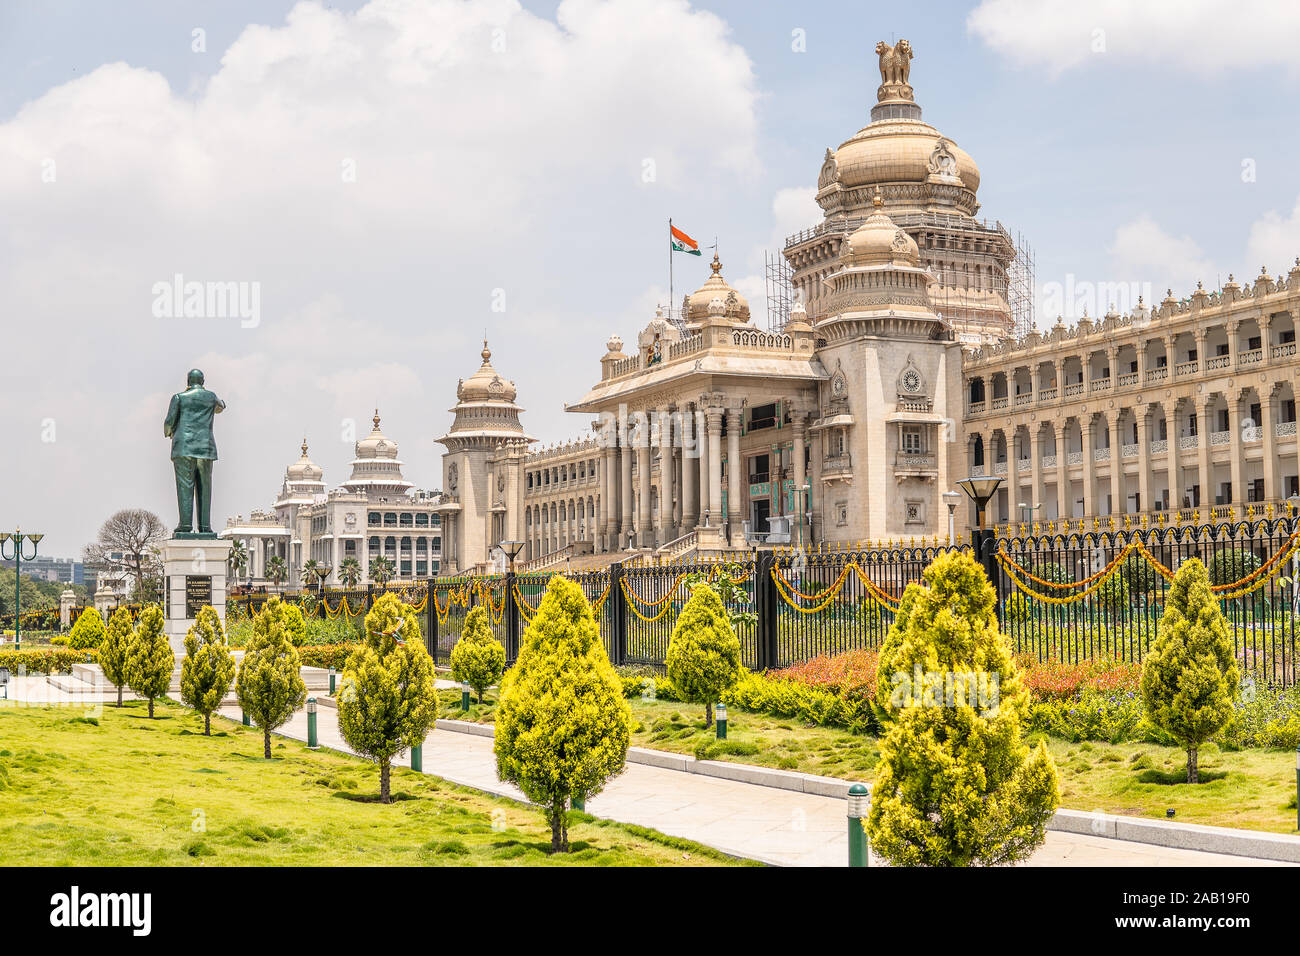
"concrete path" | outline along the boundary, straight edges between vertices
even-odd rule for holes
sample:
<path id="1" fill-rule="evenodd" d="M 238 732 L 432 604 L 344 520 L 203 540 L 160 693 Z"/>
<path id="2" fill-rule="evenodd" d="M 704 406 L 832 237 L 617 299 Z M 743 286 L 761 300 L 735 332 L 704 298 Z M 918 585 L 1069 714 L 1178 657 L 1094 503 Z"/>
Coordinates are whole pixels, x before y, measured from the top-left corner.
<path id="1" fill-rule="evenodd" d="M 593 815 L 647 827 L 705 844 L 734 855 L 780 865 L 811 866 L 844 866 L 848 857 L 844 800 L 630 763 L 624 771 L 586 804 Z M 1283 865 L 1270 861 L 1157 846 L 1088 835 L 1049 831 L 1045 843 L 1025 866 L 1238 866 Z M 430 734 L 423 747 L 423 770 L 456 783 L 517 800 L 525 799 L 517 789 L 497 780 L 492 738 L 439 729 Z M 115 699 L 115 694 L 90 685 L 90 689 L 62 687 L 40 675 L 15 678 L 10 687 L 11 701 L 0 700 L 0 706 L 67 706 L 94 711 Z M 336 710 L 323 705 L 318 712 L 318 731 L 321 745 L 350 753 L 338 733 Z M 299 711 L 279 732 L 286 737 L 306 741 L 306 711 Z M 237 722 L 242 716 L 238 707 L 229 703 L 219 712 Z M 396 762 L 409 767 L 409 756 Z"/>
<path id="2" fill-rule="evenodd" d="M 694 840 L 734 855 L 780 865 L 809 866 L 844 866 L 847 862 L 847 825 L 843 800 L 629 763 L 624 771 L 587 803 L 586 811 L 597 816 L 652 828 L 664 833 Z M 1283 865 L 1272 862 L 1049 830 L 1045 843 L 1025 865 L 1034 866 L 1222 866 Z M 524 797 L 516 788 L 497 780 L 492 738 L 445 730 L 434 730 L 423 746 L 423 771 L 462 785 L 523 801 Z M 349 752 L 338 733 L 336 711 L 326 706 L 318 709 L 318 737 L 322 746 Z M 279 732 L 297 740 L 306 740 L 306 713 L 300 710 Z M 223 707 L 220 713 L 237 721 L 242 717 L 237 707 Z M 396 762 L 409 767 L 409 757 Z"/>

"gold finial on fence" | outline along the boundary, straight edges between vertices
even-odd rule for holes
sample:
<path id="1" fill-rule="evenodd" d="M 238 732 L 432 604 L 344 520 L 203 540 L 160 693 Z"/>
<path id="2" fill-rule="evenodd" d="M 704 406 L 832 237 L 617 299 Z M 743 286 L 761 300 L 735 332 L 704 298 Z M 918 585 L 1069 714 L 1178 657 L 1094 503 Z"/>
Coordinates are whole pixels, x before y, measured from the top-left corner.
<path id="1" fill-rule="evenodd" d="M 1166 514 L 1162 511 L 1157 513 L 1156 520 L 1158 527 L 1163 528 L 1165 523 Z"/>
<path id="2" fill-rule="evenodd" d="M 1266 506 L 1266 517 L 1271 520 L 1274 516 L 1274 506 L 1272 502 L 1269 502 Z"/>
<path id="3" fill-rule="evenodd" d="M 1041 525 L 1039 521 L 1033 521 L 1031 532 L 1034 536 L 1038 536 L 1041 532 Z"/>
<path id="4" fill-rule="evenodd" d="M 1108 519 L 1108 530 L 1112 532 L 1116 530 L 1116 524 L 1113 514 Z"/>
<path id="5" fill-rule="evenodd" d="M 1248 520 L 1254 520 L 1256 512 L 1255 506 L 1251 505 L 1247 509 L 1247 516 Z"/>
<path id="6" fill-rule="evenodd" d="M 1131 529 L 1131 516 L 1126 513 L 1123 517 L 1123 527 L 1126 532 Z"/>

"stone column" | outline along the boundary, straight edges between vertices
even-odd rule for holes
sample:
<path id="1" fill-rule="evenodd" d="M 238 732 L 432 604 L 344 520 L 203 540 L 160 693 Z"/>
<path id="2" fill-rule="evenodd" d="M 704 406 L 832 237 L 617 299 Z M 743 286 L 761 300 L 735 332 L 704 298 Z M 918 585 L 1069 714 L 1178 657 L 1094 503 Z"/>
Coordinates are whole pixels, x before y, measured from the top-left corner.
<path id="1" fill-rule="evenodd" d="M 1209 408 L 1211 401 L 1211 393 L 1203 393 L 1196 399 L 1196 408 L 1198 428 L 1198 450 L 1199 482 L 1201 490 L 1200 504 L 1206 508 L 1207 518 L 1214 503 L 1210 438 L 1213 430 Z"/>
<path id="2" fill-rule="evenodd" d="M 638 476 L 637 487 L 638 500 L 637 509 L 637 536 L 636 541 L 638 549 L 650 548 L 654 547 L 654 533 L 651 523 L 651 486 L 652 452 L 648 422 L 642 424 L 636 446 Z"/>
<path id="3" fill-rule="evenodd" d="M 1171 511 L 1176 512 L 1181 509 L 1183 492 L 1182 483 L 1182 471 L 1179 459 L 1179 433 L 1177 415 L 1177 401 L 1163 402 L 1167 425 L 1167 470 Z"/>
<path id="4" fill-rule="evenodd" d="M 659 410 L 660 418 L 660 427 L 658 436 L 660 453 L 660 482 L 658 535 L 660 544 L 676 538 L 676 531 L 673 522 L 673 505 L 675 497 L 674 481 L 675 471 L 673 450 L 671 412 L 666 406 Z"/>
<path id="5" fill-rule="evenodd" d="M 1067 444 L 1068 418 L 1060 420 L 1060 425 L 1055 427 L 1057 456 L 1057 486 L 1058 518 L 1068 520 L 1072 515 L 1072 507 L 1068 469 L 1068 455 Z"/>
<path id="6" fill-rule="evenodd" d="M 706 515 L 710 525 L 716 528 L 718 518 L 715 504 L 711 500 L 712 489 L 710 477 L 711 473 L 709 462 L 711 452 L 708 425 L 707 411 L 700 409 L 697 414 L 696 423 L 696 435 L 699 446 L 698 470 L 697 468 L 699 505 L 698 514 L 698 524 L 705 524 Z"/>
<path id="7" fill-rule="evenodd" d="M 722 491 L 721 468 L 721 439 L 723 412 L 722 407 L 710 407 L 707 411 L 707 428 L 709 439 L 709 489 L 711 524 L 715 529 L 723 527 L 724 517 L 721 513 Z"/>
<path id="8" fill-rule="evenodd" d="M 738 545 L 741 541 L 741 517 L 740 506 L 744 496 L 743 492 L 744 484 L 747 478 L 740 454 L 740 435 L 743 409 L 739 406 L 728 408 L 726 412 L 728 435 L 727 443 L 728 467 L 728 520 L 731 542 Z"/>
<path id="9" fill-rule="evenodd" d="M 1150 511 L 1152 507 L 1150 484 L 1151 469 L 1150 460 L 1149 405 L 1143 404 L 1135 407 L 1135 412 L 1139 450 L 1138 471 L 1139 511 Z"/>
<path id="10" fill-rule="evenodd" d="M 1113 411 L 1108 415 L 1109 423 L 1111 482 L 1111 505 L 1108 514 L 1122 514 L 1125 510 L 1123 471 L 1122 438 L 1120 431 L 1120 411 Z M 1116 373 L 1112 364 L 1112 377 Z"/>
<path id="11" fill-rule="evenodd" d="M 793 440 L 792 447 L 794 492 L 793 499 L 794 513 L 791 528 L 791 544 L 797 544 L 805 540 L 802 534 L 805 506 L 805 497 L 802 489 L 807 480 L 805 467 L 807 414 L 801 410 L 794 410 L 792 414 Z"/>
<path id="12" fill-rule="evenodd" d="M 617 550 L 618 527 L 617 522 L 616 497 L 617 480 L 615 476 L 617 448 L 608 444 L 603 453 L 603 474 L 601 508 L 604 525 L 602 549 L 606 551 Z"/>
<path id="13" fill-rule="evenodd" d="M 1231 500 L 1228 505 L 1246 501 L 1242 463 L 1242 426 L 1240 405 L 1241 393 L 1234 387 L 1227 396 L 1228 404 L 1230 437 L 1229 448 L 1230 462 Z"/>
<path id="14" fill-rule="evenodd" d="M 682 513 L 681 526 L 683 534 L 693 530 L 698 522 L 699 514 L 699 460 L 697 447 L 692 458 L 692 448 L 696 440 L 695 413 L 692 407 L 688 406 L 682 410 L 681 426 L 682 448 Z"/>
<path id="15" fill-rule="evenodd" d="M 1082 439 L 1082 474 L 1085 517 L 1095 517 L 1097 513 L 1095 497 L 1095 488 L 1094 473 L 1095 463 L 1093 459 L 1094 447 L 1094 440 L 1093 413 L 1089 412 L 1083 415 L 1080 420 Z"/>
<path id="16" fill-rule="evenodd" d="M 1262 439 L 1263 459 L 1264 499 L 1270 502 L 1278 496 L 1278 464 L 1276 450 L 1275 422 L 1276 418 L 1276 384 L 1260 386 L 1260 399 L 1263 434 Z"/>
<path id="17" fill-rule="evenodd" d="M 1022 520 L 1024 513 L 1020 507 L 1019 471 L 1016 447 L 1017 427 L 1012 427 L 1004 432 L 1006 439 L 1007 451 L 1008 514 L 1007 519 L 1013 526 Z"/>
<path id="18" fill-rule="evenodd" d="M 69 589 L 62 592 L 60 596 L 60 629 L 66 631 L 72 624 L 71 613 L 76 601 L 76 593 Z"/>
<path id="19" fill-rule="evenodd" d="M 1035 422 L 1030 425 L 1032 430 L 1030 442 L 1031 460 L 1031 505 L 1037 506 L 1037 510 L 1033 512 L 1031 520 L 1043 521 L 1046 517 L 1044 476 L 1042 472 L 1043 442 L 1040 422 Z"/>
<path id="20" fill-rule="evenodd" d="M 632 470 L 632 447 L 630 422 L 623 427 L 620 437 L 620 466 L 621 470 L 619 499 L 621 511 L 621 519 L 619 528 L 618 549 L 626 548 L 633 529 L 633 501 L 631 468 Z"/>

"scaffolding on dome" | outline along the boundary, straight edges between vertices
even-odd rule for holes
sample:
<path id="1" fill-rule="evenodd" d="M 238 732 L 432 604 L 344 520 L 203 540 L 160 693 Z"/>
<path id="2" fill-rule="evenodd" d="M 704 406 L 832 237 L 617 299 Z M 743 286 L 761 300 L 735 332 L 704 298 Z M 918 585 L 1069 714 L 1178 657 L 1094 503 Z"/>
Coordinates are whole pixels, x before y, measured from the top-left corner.
<path id="1" fill-rule="evenodd" d="M 1008 303 L 1011 310 L 1013 335 L 1018 339 L 1032 331 L 1035 326 L 1035 261 L 1033 249 L 1024 235 L 1018 231 L 1015 238 L 1015 257 L 1008 269 Z"/>
<path id="2" fill-rule="evenodd" d="M 765 251 L 765 287 L 767 314 L 767 327 L 769 332 L 782 332 L 789 320 L 790 311 L 799 294 L 794 290 L 792 282 L 793 272 L 783 253 Z"/>

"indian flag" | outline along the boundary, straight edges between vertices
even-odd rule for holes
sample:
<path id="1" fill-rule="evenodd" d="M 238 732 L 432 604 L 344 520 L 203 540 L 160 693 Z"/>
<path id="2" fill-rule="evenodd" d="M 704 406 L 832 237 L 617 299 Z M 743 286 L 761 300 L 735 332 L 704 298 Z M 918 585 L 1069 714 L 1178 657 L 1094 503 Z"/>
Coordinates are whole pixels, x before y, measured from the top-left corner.
<path id="1" fill-rule="evenodd" d="M 683 252 L 697 256 L 701 255 L 697 242 L 688 235 L 675 227 L 670 225 L 671 243 L 671 250 L 677 252 Z"/>

